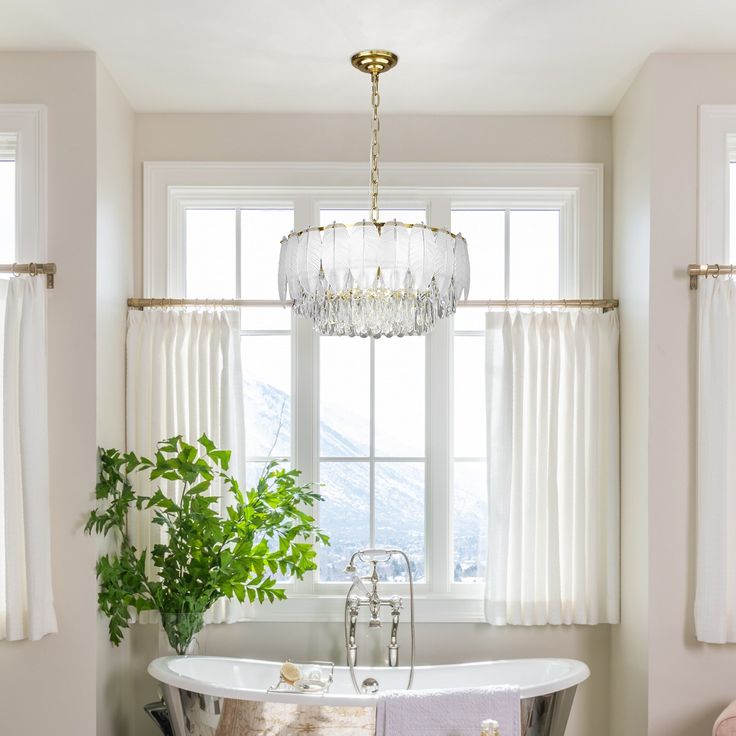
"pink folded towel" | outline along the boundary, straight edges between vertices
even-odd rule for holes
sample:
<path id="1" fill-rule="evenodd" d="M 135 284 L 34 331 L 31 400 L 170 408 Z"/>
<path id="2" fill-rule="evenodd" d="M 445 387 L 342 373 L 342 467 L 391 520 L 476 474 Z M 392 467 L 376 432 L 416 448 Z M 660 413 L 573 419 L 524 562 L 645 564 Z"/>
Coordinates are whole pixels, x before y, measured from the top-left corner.
<path id="1" fill-rule="evenodd" d="M 501 736 L 520 736 L 520 696 L 518 687 L 500 687 L 474 688 L 450 690 L 389 691 L 379 694 L 376 715 L 376 736 L 478 736 L 482 721 L 491 718 L 499 722 Z"/>
<path id="2" fill-rule="evenodd" d="M 736 736 L 736 701 L 734 701 L 721 713 L 716 722 L 713 729 L 713 736 Z"/>

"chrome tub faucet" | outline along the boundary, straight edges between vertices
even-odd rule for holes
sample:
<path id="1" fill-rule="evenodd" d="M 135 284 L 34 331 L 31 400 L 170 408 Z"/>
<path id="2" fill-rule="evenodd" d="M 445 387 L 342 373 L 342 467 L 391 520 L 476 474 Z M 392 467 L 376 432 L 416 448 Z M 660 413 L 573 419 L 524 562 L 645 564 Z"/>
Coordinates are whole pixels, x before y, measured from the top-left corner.
<path id="1" fill-rule="evenodd" d="M 381 608 L 390 608 L 391 628 L 388 646 L 388 666 L 399 667 L 399 647 L 398 640 L 399 626 L 403 601 L 400 596 L 382 597 L 379 590 L 380 577 L 378 571 L 379 565 L 385 565 L 395 556 L 401 557 L 405 563 L 409 585 L 411 650 L 409 679 L 407 689 L 412 687 L 414 672 L 415 644 L 415 627 L 413 578 L 408 556 L 402 550 L 367 548 L 353 553 L 345 569 L 346 573 L 352 575 L 352 582 L 345 599 L 345 641 L 347 662 L 356 692 L 373 692 L 379 685 L 372 677 L 370 685 L 363 683 L 362 687 L 358 685 L 354 672 L 357 662 L 358 649 L 356 635 L 360 609 L 364 607 L 368 609 L 369 617 L 368 626 L 372 629 L 382 629 Z M 370 565 L 370 574 L 361 577 L 357 572 L 356 560 Z"/>

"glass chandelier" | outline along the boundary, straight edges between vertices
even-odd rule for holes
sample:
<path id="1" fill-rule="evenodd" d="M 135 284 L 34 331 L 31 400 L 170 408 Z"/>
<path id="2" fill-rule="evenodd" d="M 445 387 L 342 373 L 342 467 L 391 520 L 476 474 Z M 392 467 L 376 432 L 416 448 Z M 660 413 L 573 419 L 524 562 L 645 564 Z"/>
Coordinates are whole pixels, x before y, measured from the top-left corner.
<path id="1" fill-rule="evenodd" d="M 378 201 L 379 163 L 379 75 L 397 65 L 398 57 L 393 52 L 372 50 L 356 53 L 351 60 L 353 66 L 371 75 L 371 94 L 372 116 L 370 157 L 370 220 L 348 225 L 335 223 L 322 227 L 311 227 L 282 238 L 278 274 L 279 297 L 285 302 L 288 289 L 295 314 L 311 319 L 318 334 L 368 337 L 422 335 L 430 331 L 438 320 L 455 313 L 457 299 L 467 298 L 470 279 L 470 269 L 467 245 L 463 237 L 442 228 L 433 228 L 423 224 L 406 224 L 394 221 L 380 222 Z"/>

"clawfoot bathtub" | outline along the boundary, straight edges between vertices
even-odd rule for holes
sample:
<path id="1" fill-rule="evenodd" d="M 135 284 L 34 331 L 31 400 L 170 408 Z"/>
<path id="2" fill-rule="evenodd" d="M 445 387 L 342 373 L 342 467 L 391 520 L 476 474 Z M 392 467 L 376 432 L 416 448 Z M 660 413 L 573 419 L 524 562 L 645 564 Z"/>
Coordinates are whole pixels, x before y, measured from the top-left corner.
<path id="1" fill-rule="evenodd" d="M 303 733 L 317 736 L 370 736 L 374 733 L 376 694 L 355 694 L 347 667 L 335 667 L 333 684 L 327 693 L 319 695 L 269 691 L 279 680 L 280 663 L 255 660 L 202 656 L 188 657 L 164 657 L 153 661 L 147 670 L 161 684 L 174 736 L 296 736 Z M 577 685 L 591 674 L 583 662 L 564 659 L 521 659 L 449 665 L 416 667 L 413 689 L 450 688 L 512 684 L 521 687 L 522 736 L 563 736 Z M 368 677 L 376 679 L 381 690 L 405 688 L 407 678 L 406 668 L 357 667 L 358 681 Z"/>

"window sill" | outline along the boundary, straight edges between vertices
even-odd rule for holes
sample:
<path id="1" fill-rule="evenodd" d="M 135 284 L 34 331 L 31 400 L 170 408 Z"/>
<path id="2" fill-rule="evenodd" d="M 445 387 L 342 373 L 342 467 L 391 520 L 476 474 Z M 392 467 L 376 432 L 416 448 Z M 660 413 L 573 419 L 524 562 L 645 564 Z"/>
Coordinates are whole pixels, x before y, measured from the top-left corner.
<path id="1" fill-rule="evenodd" d="M 345 597 L 341 595 L 309 595 L 296 593 L 290 594 L 287 600 L 270 604 L 254 605 L 246 620 L 261 622 L 343 622 Z M 448 595 L 415 595 L 415 619 L 417 623 L 485 623 L 483 601 L 479 598 L 461 597 L 456 594 Z M 409 622 L 409 602 L 407 596 L 403 596 L 402 622 Z"/>

